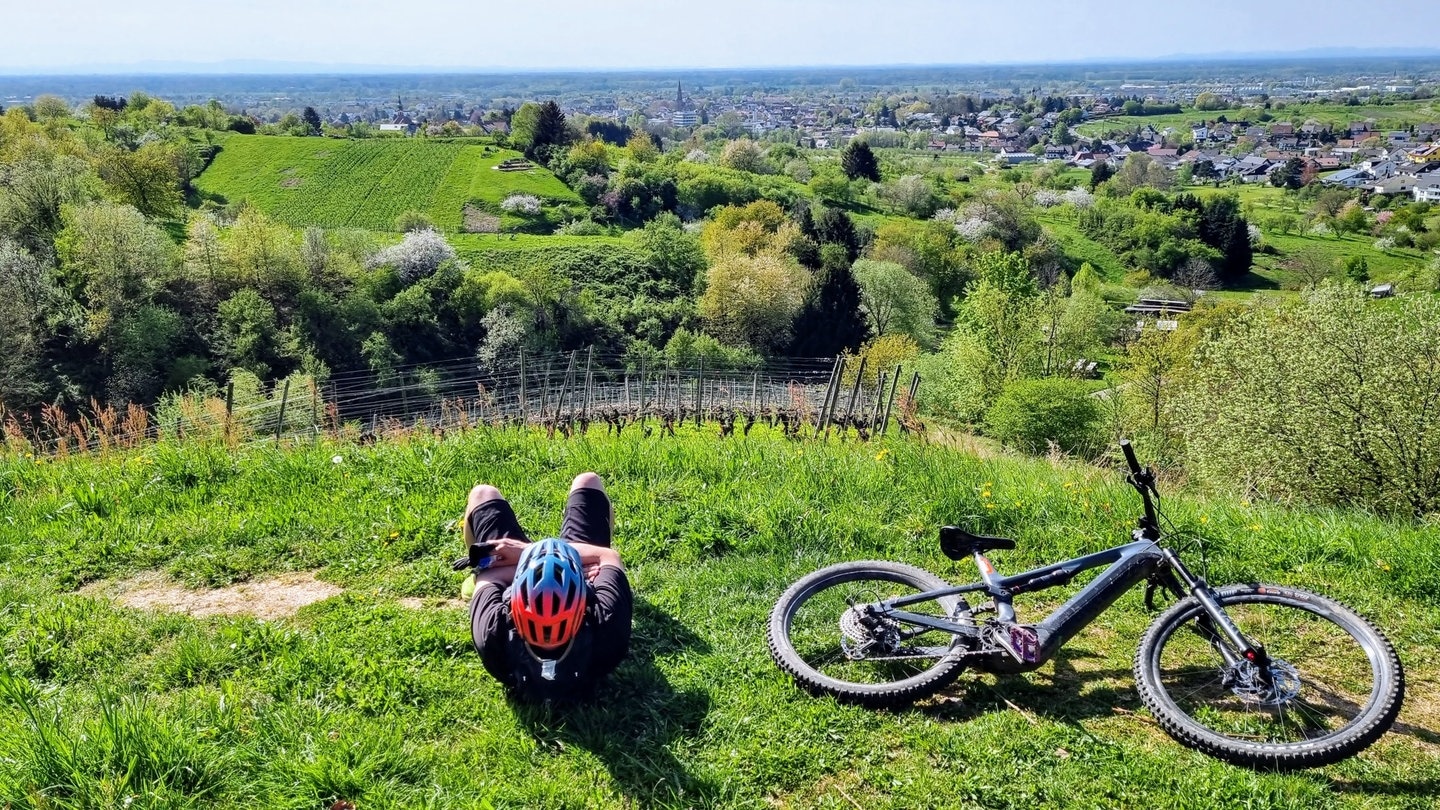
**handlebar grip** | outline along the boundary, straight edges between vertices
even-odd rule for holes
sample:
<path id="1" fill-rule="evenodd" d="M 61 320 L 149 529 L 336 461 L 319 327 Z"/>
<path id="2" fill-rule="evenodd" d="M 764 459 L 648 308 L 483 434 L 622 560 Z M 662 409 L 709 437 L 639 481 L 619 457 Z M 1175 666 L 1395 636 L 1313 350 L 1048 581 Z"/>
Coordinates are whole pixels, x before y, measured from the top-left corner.
<path id="1" fill-rule="evenodd" d="M 1120 439 L 1119 444 L 1121 449 L 1133 474 L 1139 475 L 1143 470 L 1139 464 L 1131 443 L 1128 439 Z"/>

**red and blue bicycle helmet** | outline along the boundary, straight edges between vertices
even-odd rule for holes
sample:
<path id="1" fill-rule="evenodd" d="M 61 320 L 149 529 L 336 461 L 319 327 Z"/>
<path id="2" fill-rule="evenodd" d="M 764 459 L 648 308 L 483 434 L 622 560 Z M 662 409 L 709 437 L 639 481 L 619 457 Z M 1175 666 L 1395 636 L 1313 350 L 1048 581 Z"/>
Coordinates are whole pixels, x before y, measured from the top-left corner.
<path id="1" fill-rule="evenodd" d="M 567 542 L 556 538 L 547 538 L 531 544 L 524 549 L 517 564 L 510 600 L 511 616 L 518 635 L 530 646 L 542 649 L 555 649 L 567 644 L 577 633 L 583 620 L 586 604 L 586 585 L 581 558 L 577 550 Z"/>

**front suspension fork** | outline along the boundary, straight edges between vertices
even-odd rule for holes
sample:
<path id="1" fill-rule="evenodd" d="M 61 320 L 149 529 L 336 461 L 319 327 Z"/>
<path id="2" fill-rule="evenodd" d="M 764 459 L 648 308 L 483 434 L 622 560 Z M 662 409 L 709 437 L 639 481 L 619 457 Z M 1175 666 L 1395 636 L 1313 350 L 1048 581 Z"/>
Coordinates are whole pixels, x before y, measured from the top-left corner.
<path id="1" fill-rule="evenodd" d="M 1214 592 L 1203 579 L 1195 576 L 1188 570 L 1173 550 L 1163 548 L 1162 552 L 1171 570 L 1179 579 L 1184 588 L 1201 603 L 1206 615 L 1206 622 L 1215 642 L 1226 641 L 1230 643 L 1215 643 L 1214 646 L 1231 670 L 1245 662 L 1257 668 L 1261 680 L 1268 685 L 1270 680 L 1269 661 L 1263 646 L 1254 643 L 1245 636 L 1225 612 Z"/>

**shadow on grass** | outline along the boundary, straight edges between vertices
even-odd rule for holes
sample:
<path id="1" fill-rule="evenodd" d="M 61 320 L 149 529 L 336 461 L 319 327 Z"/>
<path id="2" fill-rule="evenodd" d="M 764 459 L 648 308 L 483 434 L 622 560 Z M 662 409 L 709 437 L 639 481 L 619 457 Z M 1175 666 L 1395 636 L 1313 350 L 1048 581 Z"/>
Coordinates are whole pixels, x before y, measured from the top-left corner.
<path id="1" fill-rule="evenodd" d="M 676 691 L 655 664 L 655 656 L 683 653 L 706 654 L 710 646 L 679 622 L 636 595 L 630 654 L 600 689 L 595 702 L 578 706 L 546 708 L 512 702 L 516 716 L 542 746 L 554 750 L 575 745 L 593 753 L 605 766 L 618 789 L 635 805 L 711 806 L 724 803 L 718 787 L 687 772 L 672 750 L 679 741 L 696 736 L 710 708 L 709 694 L 700 690 Z"/>
<path id="2" fill-rule="evenodd" d="M 1440 795 L 1440 778 L 1380 780 L 1372 779 L 1346 780 L 1331 778 L 1327 780 L 1331 789 L 1340 794 L 1358 794 L 1364 796 L 1373 796 L 1378 795 L 1404 797 L 1433 801 L 1433 797 Z"/>
<path id="3" fill-rule="evenodd" d="M 940 694 L 954 699 L 916 707 L 919 711 L 938 719 L 953 721 L 971 720 L 994 711 L 1017 710 L 1056 721 L 1070 723 L 1085 719 L 1138 711 L 1142 705 L 1134 688 L 1132 669 L 1075 669 L 1074 661 L 1097 657 L 1084 651 L 1062 649 L 1053 660 L 1054 674 L 1049 676 L 1044 669 L 1025 676 L 1001 676 L 997 684 L 963 680 Z"/>

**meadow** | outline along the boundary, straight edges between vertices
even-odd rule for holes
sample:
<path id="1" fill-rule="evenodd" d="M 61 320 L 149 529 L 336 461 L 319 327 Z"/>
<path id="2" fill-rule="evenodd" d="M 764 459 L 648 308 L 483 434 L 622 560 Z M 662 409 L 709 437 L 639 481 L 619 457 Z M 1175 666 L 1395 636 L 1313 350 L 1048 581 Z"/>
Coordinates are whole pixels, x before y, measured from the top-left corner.
<path id="1" fill-rule="evenodd" d="M 1271 117 L 1271 121 L 1291 121 L 1299 125 L 1310 119 L 1339 130 L 1356 121 L 1372 121 L 1379 130 L 1399 129 L 1409 125 L 1440 119 L 1440 104 L 1431 99 L 1382 105 L 1350 105 L 1331 103 L 1276 103 L 1266 111 Z M 1167 127 L 1188 129 L 1192 125 L 1215 120 L 1222 115 L 1231 121 L 1255 121 L 1262 111 L 1255 107 L 1209 111 L 1187 110 L 1180 113 L 1144 116 L 1114 116 L 1082 123 L 1075 127 L 1076 134 L 1086 137 L 1099 137 L 1113 132 L 1130 131 L 1149 125 L 1160 131 Z"/>
<path id="2" fill-rule="evenodd" d="M 713 426 L 658 440 L 635 432 L 551 442 L 539 431 L 504 429 L 408 435 L 366 446 L 325 438 L 289 446 L 162 442 L 105 456 L 39 460 L 9 453 L 0 459 L 0 802 L 9 807 L 903 807 L 1430 808 L 1440 787 L 1440 631 L 1440 558 L 1433 525 L 1385 521 L 1357 512 L 1297 509 L 1189 495 L 1167 480 L 1165 509 L 1186 534 L 1187 560 L 1205 556 L 1212 581 L 1265 580 L 1317 589 L 1358 607 L 1387 631 L 1408 668 L 1409 697 L 1399 725 L 1362 756 L 1324 769 L 1288 775 L 1237 770 L 1180 747 L 1161 732 L 1136 698 L 1129 664 L 1148 615 L 1139 592 L 1128 595 L 1043 669 L 1024 677 L 967 676 L 936 698 L 904 711 L 874 712 L 803 694 L 768 660 L 763 625 L 776 596 L 795 578 L 831 561 L 896 558 L 958 580 L 974 572 L 941 556 L 934 535 L 945 522 L 1018 538 L 1019 549 L 994 555 L 1006 571 L 1110 545 L 1126 537 L 1138 505 L 1115 469 L 960 451 L 941 441 L 793 442 L 760 427 L 746 439 L 719 440 Z M 467 489 L 479 480 L 499 485 L 535 535 L 555 532 L 567 482 L 587 468 L 605 476 L 618 511 L 617 547 L 627 561 L 637 598 L 633 651 L 592 706 L 550 712 L 509 704 L 474 655 L 450 560 L 462 550 L 455 521 Z M 306 571 L 341 591 L 286 618 L 204 617 L 122 606 L 106 598 L 119 582 L 146 575 L 200 590 Z"/>
<path id="3" fill-rule="evenodd" d="M 472 203 L 501 216 L 500 201 L 514 193 L 534 194 L 547 204 L 580 204 L 579 197 L 543 167 L 517 172 L 501 172 L 493 168 L 504 160 L 522 157 L 518 152 L 458 141 L 390 138 L 354 140 L 235 135 L 225 138 L 220 153 L 194 183 L 202 197 L 233 203 L 245 198 L 266 213 L 293 226 L 349 227 L 380 231 L 395 230 L 396 218 L 405 211 L 420 211 L 445 230 L 460 230 L 464 205 Z M 501 224 L 513 226 L 520 220 L 505 214 Z"/>

